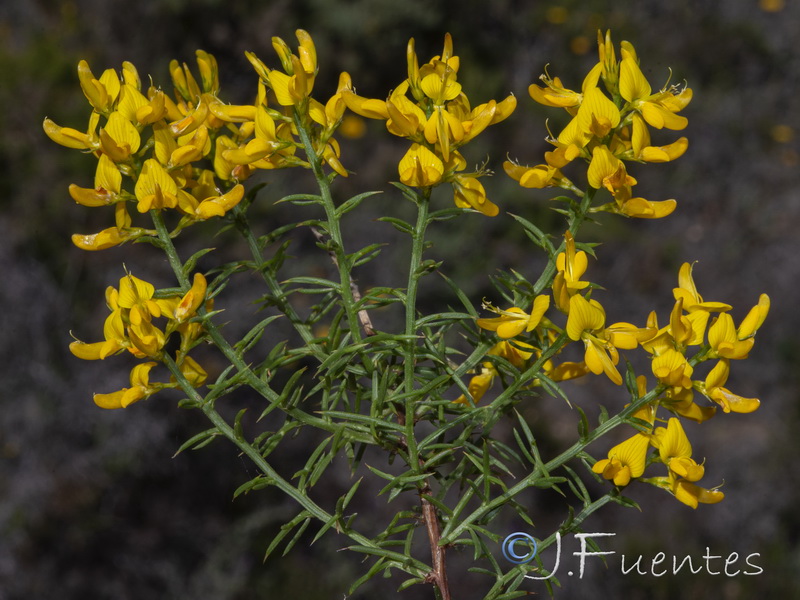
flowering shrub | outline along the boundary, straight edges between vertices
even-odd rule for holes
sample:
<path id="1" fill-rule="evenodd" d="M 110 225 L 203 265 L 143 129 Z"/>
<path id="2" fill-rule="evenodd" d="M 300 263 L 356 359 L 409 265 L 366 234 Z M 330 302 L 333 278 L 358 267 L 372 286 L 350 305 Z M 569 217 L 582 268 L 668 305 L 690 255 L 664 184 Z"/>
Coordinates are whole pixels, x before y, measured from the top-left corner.
<path id="1" fill-rule="evenodd" d="M 675 199 L 651 201 L 635 195 L 632 169 L 679 158 L 689 146 L 685 136 L 654 146 L 650 129 L 684 130 L 691 89 L 668 84 L 654 93 L 631 43 L 621 42 L 618 56 L 609 33 L 598 35 L 599 59 L 575 92 L 547 73 L 528 89 L 533 101 L 567 111 L 571 118 L 562 131 L 547 138 L 554 148 L 533 168 L 506 160 L 502 169 L 524 188 L 560 188 L 565 194 L 552 199 L 564 220 L 563 230 L 548 232 L 522 216 L 510 215 L 548 262 L 532 279 L 514 269 L 495 278 L 498 300 L 478 307 L 446 273 L 447 267 L 424 257 L 439 220 L 499 216 L 508 202 L 490 197 L 482 181 L 490 173 L 486 165 L 470 172 L 461 150 L 487 127 L 514 116 L 515 96 L 473 105 L 457 80 L 461 64 L 448 34 L 441 54 L 420 65 L 412 39 L 406 52 L 408 75 L 384 100 L 359 97 L 347 72 L 340 76 L 337 91 L 324 103 L 313 96 L 318 64 L 312 36 L 299 29 L 297 50 L 275 37 L 278 68 L 247 52 L 257 76 L 254 103 L 236 106 L 222 101 L 215 57 L 197 51 L 198 80 L 188 66 L 170 62 L 173 95 L 152 84 L 147 90 L 132 63 L 96 76 L 84 60 L 78 66 L 79 83 L 92 108 L 85 132 L 44 120 L 44 131 L 53 141 L 97 159 L 94 186 L 68 188 L 72 198 L 81 205 L 113 211 L 113 225 L 96 233 L 73 235 L 73 244 L 91 252 L 143 241 L 165 255 L 175 276 L 175 287 L 159 290 L 143 279 L 145 266 L 136 266 L 105 292 L 108 314 L 100 342 L 73 341 L 70 351 L 83 360 L 102 360 L 125 352 L 137 359 L 127 387 L 93 396 L 99 408 L 126 408 L 167 388 L 182 392 L 182 406 L 201 410 L 212 424 L 180 447 L 196 449 L 224 436 L 259 469 L 237 494 L 274 486 L 298 507 L 266 549 L 289 551 L 309 526 L 350 539 L 348 548 L 369 558 L 365 573 L 352 587 L 393 569 L 409 575 L 398 587 L 432 583 L 437 598 L 451 598 L 445 556 L 453 546 L 469 546 L 489 582 L 485 598 L 515 597 L 527 572 L 546 572 L 542 564 L 500 565 L 493 556 L 503 535 L 491 525 L 502 509 L 534 524 L 516 496 L 530 488 L 550 488 L 575 495 L 582 508 L 537 542 L 540 549 L 552 544 L 556 535 L 578 530 L 588 516 L 609 502 L 636 505 L 621 493 L 627 485 L 650 483 L 692 508 L 724 500 L 719 486 L 701 487 L 705 466 L 694 457 L 681 421 L 706 422 L 720 412 L 752 413 L 760 404 L 725 388 L 732 361 L 747 359 L 770 305 L 764 293 L 742 321 L 734 323 L 728 303 L 704 300 L 694 283 L 691 263 L 680 266 L 672 311 L 660 320 L 653 311 L 644 323 L 609 322 L 600 299 L 612 295 L 586 277 L 597 244 L 579 240 L 583 224 L 599 211 L 631 218 L 660 219 L 677 210 Z M 379 245 L 356 248 L 342 235 L 342 219 L 357 218 L 359 206 L 377 191 L 335 200 L 336 178 L 351 176 L 336 138 L 348 113 L 384 121 L 388 132 L 410 142 L 398 165 L 397 193 L 416 207 L 416 220 L 408 223 L 389 211 L 380 218 L 411 238 L 406 287 L 360 288 L 354 275 L 362 264 L 378 259 Z M 569 401 L 560 381 L 597 376 L 619 385 L 619 404 L 611 415 L 604 407 L 595 427 L 576 405 L 580 425 L 575 443 L 556 456 L 542 456 L 531 427 L 514 407 L 523 402 Z M 248 210 L 260 189 L 247 183 L 258 170 L 310 169 L 318 186 L 316 193 L 297 193 L 278 200 L 317 210 L 314 219 L 275 226 L 249 224 Z M 313 488 L 343 450 L 353 470 L 386 482 L 381 493 L 406 502 L 374 536 L 374 515 L 347 513 L 364 477 L 338 498 L 311 498 Z M 234 341 L 226 335 L 215 299 L 232 293 L 233 274 L 252 271 L 264 282 L 263 305 L 273 311 Z M 179 240 L 204 220 L 239 232 L 250 255 L 202 270 L 215 254 L 210 246 L 184 257 Z M 296 230 L 311 231 L 333 278 L 306 275 L 283 278 L 287 235 Z M 277 449 L 302 427 L 322 431 L 322 442 L 308 450 L 305 468 L 289 474 L 274 457 Z M 423 314 L 416 305 L 420 289 L 433 272 L 444 277 L 459 308 Z M 217 409 L 239 388 L 248 389 L 264 406 L 258 422 L 243 428 L 244 410 L 230 423 Z M 259 340 L 270 339 L 271 324 L 283 316 L 297 334 L 259 354 Z M 399 331 L 384 327 L 374 310 L 395 304 L 405 314 Z M 651 369 L 646 375 L 621 364 L 621 353 L 643 352 Z M 621 425 L 630 430 L 628 439 L 612 447 L 597 440 Z M 431 557 L 417 556 L 412 541 L 426 536 Z M 453 207 L 432 194 L 447 183 L 452 191 Z M 585 479 L 604 481 L 603 495 L 589 493 Z M 565 360 L 562 351 L 576 344 L 582 361 Z M 226 365 L 210 377 L 201 357 Z M 379 468 L 362 460 L 367 451 L 386 460 Z M 511 425 L 513 442 L 502 440 L 498 428 Z M 150 380 L 154 369 L 165 371 L 161 381 Z M 314 305 L 296 302 L 299 295 L 313 298 Z"/>

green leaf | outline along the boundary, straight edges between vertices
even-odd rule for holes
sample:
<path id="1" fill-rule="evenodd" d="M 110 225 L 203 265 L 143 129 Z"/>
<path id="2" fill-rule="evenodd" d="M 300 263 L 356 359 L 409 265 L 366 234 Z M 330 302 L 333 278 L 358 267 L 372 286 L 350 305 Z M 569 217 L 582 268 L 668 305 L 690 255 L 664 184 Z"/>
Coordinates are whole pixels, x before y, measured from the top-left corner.
<path id="1" fill-rule="evenodd" d="M 336 218 L 339 218 L 357 207 L 362 201 L 371 196 L 383 193 L 382 191 L 369 191 L 357 195 L 350 198 L 335 209 Z"/>
<path id="2" fill-rule="evenodd" d="M 445 504 L 443 502 L 432 496 L 427 494 L 422 495 L 423 499 L 424 498 L 440 511 L 443 515 L 447 515 L 448 517 L 452 517 L 452 510 Z"/>
<path id="3" fill-rule="evenodd" d="M 286 556 L 291 550 L 296 543 L 300 538 L 311 521 L 311 517 L 307 517 L 303 522 L 297 530 L 291 540 L 287 544 L 284 548 L 282 556 Z"/>
<path id="4" fill-rule="evenodd" d="M 623 506 L 630 508 L 634 508 L 641 511 L 641 507 L 639 506 L 637 502 L 630 498 L 621 495 L 617 493 L 610 493 L 610 497 L 612 501 Z"/>
<path id="5" fill-rule="evenodd" d="M 343 498 L 341 502 L 341 511 L 344 511 L 355 494 L 361 483 L 364 477 L 358 479 L 348 492 Z"/>
<path id="6" fill-rule="evenodd" d="M 273 479 L 259 475 L 258 476 L 240 486 L 234 491 L 233 498 L 237 498 L 240 494 L 245 494 L 249 492 L 267 487 L 273 483 Z"/>
<path id="7" fill-rule="evenodd" d="M 304 276 L 299 276 L 297 277 L 293 277 L 282 282 L 283 285 L 287 285 L 292 284 L 317 286 L 308 290 L 307 291 L 309 293 L 321 293 L 329 291 L 340 293 L 341 287 L 338 283 L 323 278 Z M 305 292 L 306 290 L 299 288 L 290 290 L 286 293 Z"/>
<path id="8" fill-rule="evenodd" d="M 262 335 L 266 326 L 275 320 L 282 317 L 279 315 L 274 315 L 264 319 L 257 324 L 238 342 L 233 346 L 240 354 L 245 352 L 258 342 Z"/>
<path id="9" fill-rule="evenodd" d="M 206 248 L 198 251 L 191 255 L 186 261 L 183 266 L 183 272 L 187 279 L 191 279 L 193 273 L 195 269 L 197 261 L 203 256 L 208 253 L 214 250 L 214 248 Z"/>
<path id="10" fill-rule="evenodd" d="M 412 586 L 412 585 L 425 583 L 425 577 L 418 577 L 416 578 L 411 578 L 403 581 L 397 589 L 398 592 L 402 591 Z"/>
<path id="11" fill-rule="evenodd" d="M 399 182 L 390 182 L 390 184 L 402 191 L 404 197 L 408 200 L 415 204 L 425 201 L 425 198 L 416 190 Z"/>
<path id="12" fill-rule="evenodd" d="M 454 207 L 452 208 L 443 209 L 431 212 L 428 216 L 427 223 L 429 224 L 438 221 L 445 221 L 462 215 L 468 212 L 472 212 L 472 209 Z"/>
<path id="13" fill-rule="evenodd" d="M 425 326 L 430 326 L 434 327 L 442 325 L 451 324 L 458 321 L 465 320 L 469 320 L 474 319 L 472 315 L 466 313 L 452 312 L 444 312 L 424 316 L 416 321 L 415 326 L 417 330 Z"/>
<path id="14" fill-rule="evenodd" d="M 517 429 L 513 429 L 513 434 L 519 448 L 526 460 L 530 463 L 535 466 L 537 461 L 535 459 L 528 449 L 528 444 L 524 441 L 522 439 Z"/>
<path id="15" fill-rule="evenodd" d="M 389 481 L 393 481 L 396 477 L 396 475 L 386 473 L 368 464 L 365 466 L 372 472 L 378 476 Z"/>
<path id="16" fill-rule="evenodd" d="M 352 254 L 347 255 L 348 261 L 352 268 L 363 265 L 378 256 L 382 248 L 388 244 L 376 243 L 365 247 Z"/>
<path id="17" fill-rule="evenodd" d="M 293 519 L 281 527 L 279 531 L 272 540 L 265 553 L 264 559 L 265 561 L 285 537 L 299 524 L 305 520 L 306 526 L 311 518 L 311 514 L 307 511 L 304 510 Z"/>
<path id="18" fill-rule="evenodd" d="M 573 469 L 566 465 L 562 465 L 562 468 L 569 474 L 571 478 L 568 483 L 574 494 L 583 502 L 584 506 L 590 505 L 592 501 L 590 495 L 582 480 Z"/>
<path id="19" fill-rule="evenodd" d="M 284 197 L 274 202 L 274 204 L 281 204 L 286 202 L 290 202 L 298 206 L 318 204 L 324 204 L 324 201 L 320 195 L 310 194 L 293 194 Z"/>
<path id="20" fill-rule="evenodd" d="M 608 420 L 609 416 L 607 409 L 602 405 L 599 405 L 600 414 L 598 416 L 598 425 L 602 425 L 604 423 Z"/>
<path id="21" fill-rule="evenodd" d="M 242 419 L 247 410 L 246 408 L 240 410 L 237 414 L 235 418 L 234 425 L 234 434 L 237 440 L 242 442 L 246 442 L 243 432 L 242 423 Z"/>
<path id="22" fill-rule="evenodd" d="M 349 422 L 361 423 L 373 427 L 377 430 L 382 431 L 395 431 L 401 433 L 405 433 L 405 428 L 396 422 L 367 415 L 351 413 L 343 411 L 328 410 L 330 411 L 322 411 L 321 414 L 332 418 L 337 418 Z"/>
<path id="23" fill-rule="evenodd" d="M 443 261 L 435 261 L 431 259 L 427 259 L 422 261 L 415 271 L 415 276 L 419 276 L 430 273 L 437 270 L 441 265 Z"/>
<path id="24" fill-rule="evenodd" d="M 532 223 L 520 216 L 509 213 L 512 218 L 513 218 L 521 224 L 529 238 L 536 244 L 547 251 L 548 255 L 553 259 L 555 258 L 555 250 L 548 236 Z"/>
<path id="25" fill-rule="evenodd" d="M 418 482 L 423 481 L 431 477 L 431 473 L 413 474 L 413 471 L 409 471 L 404 474 L 396 477 L 382 489 L 378 493 L 378 495 L 382 495 L 387 492 L 396 489 L 401 492 L 412 487 L 416 487 L 414 484 Z M 394 498 L 390 495 L 390 499 Z"/>
<path id="26" fill-rule="evenodd" d="M 364 575 L 356 580 L 350 587 L 348 591 L 348 595 L 352 595 L 357 588 L 380 572 L 391 567 L 391 563 L 384 558 L 380 558 Z M 358 551 L 359 546 L 349 548 L 349 549 Z"/>
<path id="27" fill-rule="evenodd" d="M 331 459 L 330 453 L 326 452 L 328 446 L 333 438 L 333 436 L 328 436 L 320 442 L 308 458 L 304 468 L 294 474 L 291 479 L 301 478 L 297 485 L 298 489 L 303 493 L 308 486 L 313 486 L 313 482 L 309 481 L 318 470 L 321 462 L 323 471 Z"/>
<path id="28" fill-rule="evenodd" d="M 459 300 L 467 311 L 471 318 L 477 319 L 479 316 L 478 312 L 467 296 L 459 286 L 439 270 L 439 274 L 445 281 L 458 298 Z"/>
<path id="29" fill-rule="evenodd" d="M 215 427 L 214 427 L 194 435 L 181 445 L 172 458 L 176 457 L 185 450 L 190 448 L 196 450 L 201 448 L 211 443 L 214 439 L 223 434 Z"/>
<path id="30" fill-rule="evenodd" d="M 381 217 L 376 220 L 383 222 L 386 222 L 392 225 L 396 229 L 402 233 L 405 233 L 412 236 L 414 235 L 414 227 L 410 224 L 398 218 L 390 217 Z"/>
<path id="31" fill-rule="evenodd" d="M 587 417 L 584 411 L 579 406 L 575 406 L 576 409 L 580 416 L 578 427 L 578 431 L 581 442 L 586 442 L 590 432 L 590 428 Z"/>

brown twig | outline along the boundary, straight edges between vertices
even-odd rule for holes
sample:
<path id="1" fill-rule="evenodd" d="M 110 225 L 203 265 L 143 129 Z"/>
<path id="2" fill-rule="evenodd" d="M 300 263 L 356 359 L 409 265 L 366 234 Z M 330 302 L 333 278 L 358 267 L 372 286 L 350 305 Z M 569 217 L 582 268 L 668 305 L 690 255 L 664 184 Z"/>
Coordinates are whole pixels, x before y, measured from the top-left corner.
<path id="1" fill-rule="evenodd" d="M 441 532 L 435 506 L 427 500 L 426 496 L 430 496 L 432 492 L 430 486 L 426 482 L 420 493 L 423 520 L 428 534 L 432 560 L 432 571 L 426 576 L 426 581 L 437 586 L 441 594 L 442 600 L 451 600 L 447 578 L 445 559 L 446 548 L 439 544 Z"/>
<path id="2" fill-rule="evenodd" d="M 376 335 L 368 311 L 362 308 L 358 312 L 358 317 L 364 331 L 365 335 L 369 336 Z M 357 284 L 350 274 L 348 273 L 351 292 L 353 299 L 356 304 L 361 301 L 361 295 Z M 315 227 L 311 227 L 312 232 L 320 244 L 325 244 L 324 234 Z M 332 250 L 328 249 L 328 254 L 336 268 L 340 268 L 336 254 Z"/>

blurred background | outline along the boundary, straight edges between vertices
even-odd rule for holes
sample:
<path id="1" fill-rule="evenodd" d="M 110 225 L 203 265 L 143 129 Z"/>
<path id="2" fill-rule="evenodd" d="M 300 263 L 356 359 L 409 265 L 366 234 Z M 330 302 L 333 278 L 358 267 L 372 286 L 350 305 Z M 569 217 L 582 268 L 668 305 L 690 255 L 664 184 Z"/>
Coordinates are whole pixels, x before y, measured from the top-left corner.
<path id="1" fill-rule="evenodd" d="M 707 457 L 705 484 L 725 483 L 725 502 L 692 510 L 648 485 L 628 489 L 643 511 L 612 506 L 586 523 L 587 531 L 615 532 L 607 567 L 590 558 L 583 578 L 562 576 L 555 598 L 714 598 L 800 597 L 800 472 L 795 465 L 800 414 L 798 407 L 800 237 L 800 47 L 800 3 L 789 0 L 559 1 L 292 0 L 8 1 L 0 4 L 0 550 L 0 599 L 172 599 L 341 598 L 366 566 L 338 549 L 347 542 L 331 534 L 310 548 L 301 542 L 288 557 L 261 558 L 277 528 L 295 513 L 268 490 L 232 500 L 233 490 L 255 473 L 225 442 L 170 459 L 182 442 L 207 426 L 200 415 L 178 409 L 167 395 L 122 411 L 102 411 L 92 404 L 91 393 L 124 387 L 131 364 L 121 358 L 98 365 L 80 361 L 67 352 L 71 332 L 88 342 L 99 338 L 105 314 L 102 291 L 120 280 L 123 260 L 135 274 L 164 285 L 173 285 L 154 249 L 136 246 L 89 254 L 72 247 L 68 236 L 106 228 L 108 216 L 76 205 L 67 195 L 68 184 L 91 185 L 95 160 L 52 144 L 41 131 L 45 115 L 63 126 L 85 129 L 87 105 L 78 85 L 75 65 L 83 57 L 97 74 L 126 60 L 166 89 L 169 59 L 194 63 L 194 50 L 202 48 L 218 57 L 225 101 L 251 102 L 256 79 L 243 54 L 247 49 L 276 65 L 269 40 L 277 34 L 294 46 L 294 29 L 309 30 L 317 46 L 321 71 L 315 91 L 325 98 L 334 91 L 339 71 L 349 71 L 360 95 L 383 98 L 406 77 L 405 44 L 413 36 L 421 62 L 439 52 L 449 30 L 462 64 L 458 79 L 474 104 L 515 93 L 520 105 L 510 120 L 489 129 L 464 152 L 472 165 L 488 159 L 497 175 L 485 185 L 495 203 L 560 235 L 561 223 L 548 207 L 549 191 L 523 190 L 501 172 L 505 154 L 533 166 L 545 150 L 545 118 L 557 132 L 565 113 L 535 105 L 526 89 L 545 69 L 575 89 L 596 60 L 596 31 L 611 28 L 615 43 L 626 39 L 634 43 L 652 87 L 687 81 L 695 95 L 687 110 L 689 151 L 676 163 L 632 167 L 639 193 L 651 200 L 678 199 L 676 214 L 655 222 L 603 218 L 583 238 L 603 241 L 588 276 L 608 290 L 598 294 L 611 319 L 642 322 L 653 308 L 666 320 L 680 263 L 695 260 L 694 277 L 704 298 L 731 303 L 737 323 L 765 291 L 773 306 L 749 360 L 734 364 L 728 388 L 763 402 L 754 415 L 720 415 L 706 424 L 686 426 L 697 458 Z M 488 279 L 496 268 L 514 268 L 535 279 L 542 259 L 503 213 L 495 219 L 471 216 L 442 224 L 430 253 L 473 299 L 496 298 Z M 336 184 L 340 198 L 368 189 L 387 190 L 373 206 L 374 216 L 407 210 L 398 194 L 388 191 L 406 143 L 382 135 L 382 123 L 367 123 L 368 138 L 343 141 L 343 163 L 358 174 Z M 619 574 L 619 555 L 654 557 L 658 552 L 701 559 L 706 550 L 720 556 L 759 554 L 760 576 Z M 545 397 L 521 407 L 546 448 L 559 449 L 574 439 L 577 415 L 559 401 Z M 390 242 L 381 259 L 358 274 L 360 286 L 403 284 L 403 266 L 392 261 L 405 242 L 369 219 L 347 225 L 358 239 Z M 580 406 L 619 408 L 624 400 L 613 385 L 595 378 L 567 390 Z M 277 173 L 254 216 L 275 224 L 290 216 L 267 201 L 309 183 Z M 525 497 L 542 536 L 564 519 L 562 499 L 544 494 Z M 396 593 L 400 578 L 370 583 L 353 597 L 431 598 L 427 586 Z M 485 579 L 451 573 L 456 598 L 477 597 Z M 326 264 L 310 239 L 292 246 L 298 264 Z M 469 558 L 452 552 L 453 569 L 470 567 Z M 422 300 L 423 307 L 442 298 L 434 285 Z M 564 542 L 565 562 L 578 547 L 570 538 Z M 364 508 L 380 511 L 384 501 L 366 498 Z M 604 440 L 591 450 L 602 457 L 612 441 Z M 653 142 L 668 143 L 680 134 L 665 132 Z M 525 589 L 545 595 L 543 585 L 532 582 Z M 338 478 L 349 487 L 345 464 Z M 286 475 L 296 470 L 287 456 Z"/>

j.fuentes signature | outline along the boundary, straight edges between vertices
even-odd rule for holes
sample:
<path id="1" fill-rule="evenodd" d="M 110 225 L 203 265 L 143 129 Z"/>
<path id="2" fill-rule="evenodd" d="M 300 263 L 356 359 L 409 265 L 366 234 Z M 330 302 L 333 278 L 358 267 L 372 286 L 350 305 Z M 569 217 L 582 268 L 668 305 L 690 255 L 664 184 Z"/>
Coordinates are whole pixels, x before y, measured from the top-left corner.
<path id="1" fill-rule="evenodd" d="M 651 559 L 639 554 L 633 557 L 620 553 L 620 570 L 623 575 L 634 574 L 659 577 L 668 575 L 707 573 L 711 575 L 722 575 L 733 577 L 741 575 L 751 576 L 763 574 L 764 570 L 757 562 L 761 553 L 751 553 L 742 557 L 736 552 L 731 552 L 727 556 L 712 554 L 711 548 L 707 547 L 705 553 L 701 556 L 684 555 L 668 555 L 663 552 L 657 552 Z M 530 563 L 539 551 L 535 539 L 527 533 L 515 532 L 506 537 L 502 545 L 502 551 L 505 558 L 516 564 Z M 588 539 L 616 536 L 616 533 L 596 532 L 594 533 L 575 533 L 574 537 L 579 543 L 579 550 L 571 553 L 579 559 L 578 578 L 584 577 L 586 558 L 616 555 L 617 551 L 593 551 L 588 549 Z M 561 565 L 562 545 L 561 535 L 557 531 L 555 540 L 556 552 L 554 565 L 549 569 L 543 562 L 543 567 L 548 574 L 544 576 L 524 575 L 527 579 L 546 580 L 555 576 Z M 570 570 L 566 574 L 571 577 L 574 571 Z"/>

